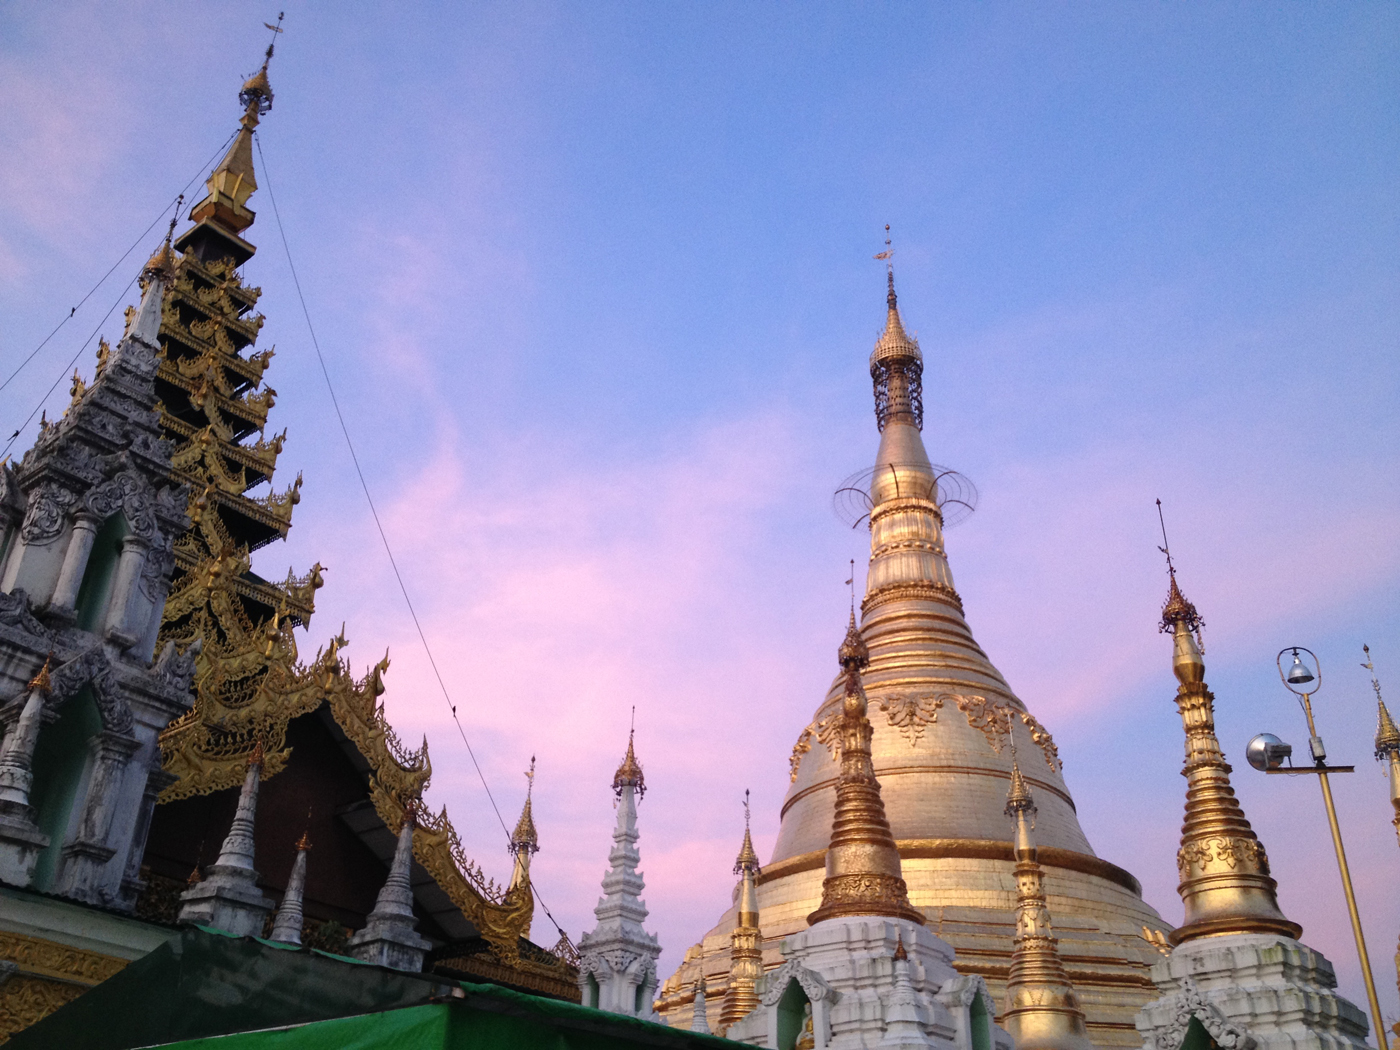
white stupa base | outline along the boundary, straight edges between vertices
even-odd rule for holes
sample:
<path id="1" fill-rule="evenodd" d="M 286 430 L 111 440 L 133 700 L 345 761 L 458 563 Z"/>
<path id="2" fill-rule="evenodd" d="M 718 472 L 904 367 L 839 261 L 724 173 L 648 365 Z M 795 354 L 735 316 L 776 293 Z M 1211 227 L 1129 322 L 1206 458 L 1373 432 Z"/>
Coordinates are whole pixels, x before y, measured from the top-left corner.
<path id="1" fill-rule="evenodd" d="M 884 1046 L 937 1047 L 946 1050 L 1012 1050 L 1010 1035 L 993 1023 L 996 1009 L 981 978 L 958 975 L 952 966 L 953 949 L 922 926 L 906 920 L 871 917 L 828 919 L 783 940 L 781 950 L 787 962 L 763 976 L 759 988 L 761 1005 L 725 1033 L 729 1039 L 772 1048 L 791 1046 L 810 1016 L 815 1050 L 851 1050 Z M 890 1002 L 895 986 L 895 949 L 901 939 L 908 957 L 912 1003 Z"/>
<path id="2" fill-rule="evenodd" d="M 1209 1045 L 1200 1038 L 1202 1029 L 1224 1050 L 1358 1050 L 1365 1046 L 1369 1026 L 1364 1012 L 1337 994 L 1334 969 L 1325 957 L 1297 941 L 1275 935 L 1232 935 L 1187 941 L 1151 968 L 1150 976 L 1162 996 L 1141 1009 L 1135 1022 L 1147 1050 L 1178 1050 Z"/>

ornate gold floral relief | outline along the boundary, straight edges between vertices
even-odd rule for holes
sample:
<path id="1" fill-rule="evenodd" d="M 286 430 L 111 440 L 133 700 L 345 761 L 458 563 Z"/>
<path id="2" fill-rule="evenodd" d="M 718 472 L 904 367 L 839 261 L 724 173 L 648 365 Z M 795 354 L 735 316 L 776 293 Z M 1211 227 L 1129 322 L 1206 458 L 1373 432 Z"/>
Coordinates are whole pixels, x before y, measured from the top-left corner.
<path id="1" fill-rule="evenodd" d="M 0 933 L 0 958 L 14 965 L 13 976 L 0 984 L 0 1042 L 6 1041 L 15 1033 L 35 1023 L 98 983 L 117 973 L 128 964 L 125 960 L 75 948 L 60 943 L 13 933 Z"/>
<path id="2" fill-rule="evenodd" d="M 880 709 L 886 712 L 890 726 L 898 728 L 912 746 L 916 746 L 922 736 L 926 726 L 937 722 L 938 711 L 950 694 L 932 695 L 903 695 L 895 694 L 877 700 Z"/>
<path id="3" fill-rule="evenodd" d="M 6 1042 L 16 1033 L 29 1027 L 79 996 L 86 990 L 85 986 L 30 977 L 15 976 L 0 987 L 0 1042 Z"/>
<path id="4" fill-rule="evenodd" d="M 993 750 L 999 755 L 1011 730 L 1013 719 L 1018 719 L 1028 729 L 1032 742 L 1040 748 L 1047 765 L 1052 771 L 1059 772 L 1062 767 L 1057 748 L 1049 731 L 1032 715 L 1009 704 L 990 701 L 980 696 L 955 696 L 947 693 L 946 698 L 954 700 L 957 706 L 966 716 L 971 727 L 982 732 Z"/>
<path id="5" fill-rule="evenodd" d="M 801 762 L 802 756 L 809 752 L 811 748 L 812 732 L 812 727 L 808 726 L 803 729 L 794 746 L 790 758 L 790 782 L 796 782 Z"/>

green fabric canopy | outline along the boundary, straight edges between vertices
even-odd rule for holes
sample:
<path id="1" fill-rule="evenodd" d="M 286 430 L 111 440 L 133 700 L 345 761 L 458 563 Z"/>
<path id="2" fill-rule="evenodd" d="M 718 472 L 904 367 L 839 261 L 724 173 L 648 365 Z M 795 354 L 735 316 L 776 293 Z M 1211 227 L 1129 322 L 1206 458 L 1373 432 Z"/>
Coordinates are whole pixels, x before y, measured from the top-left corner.
<path id="1" fill-rule="evenodd" d="M 732 1042 L 491 985 L 459 982 L 431 975 L 397 971 L 314 950 L 191 927 L 35 1025 L 15 1035 L 5 1050 L 118 1050 L 171 1045 L 229 1050 L 337 1047 L 382 1050 L 535 1047 L 563 1050 L 652 1047 L 692 1050 L 738 1046 Z"/>
<path id="2" fill-rule="evenodd" d="M 586 1008 L 536 998 L 488 986 L 467 985 L 468 1000 L 406 1008 L 297 1026 L 166 1044 L 161 1050 L 513 1050 L 524 1047 L 541 1050 L 614 1050 L 618 1048 L 660 1046 L 738 1046 L 730 1041 L 670 1030 L 652 1024 L 586 1011 L 592 1018 L 580 1017 Z M 496 999 L 497 991 L 534 1003 L 522 1004 Z"/>

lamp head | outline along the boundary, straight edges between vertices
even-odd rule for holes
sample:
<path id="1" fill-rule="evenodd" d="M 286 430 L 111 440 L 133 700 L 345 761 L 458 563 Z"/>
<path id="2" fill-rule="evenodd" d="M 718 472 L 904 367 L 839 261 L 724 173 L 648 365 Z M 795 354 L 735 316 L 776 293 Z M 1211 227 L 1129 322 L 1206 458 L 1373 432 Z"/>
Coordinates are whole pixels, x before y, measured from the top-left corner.
<path id="1" fill-rule="evenodd" d="M 1297 649 L 1293 649 L 1292 654 L 1293 662 L 1286 674 L 1286 680 L 1289 685 L 1301 685 L 1314 681 L 1314 676 L 1310 669 L 1302 662 Z"/>
<path id="2" fill-rule="evenodd" d="M 1246 749 L 1246 757 L 1249 764 L 1254 768 L 1262 772 L 1279 768 L 1292 752 L 1292 746 L 1285 743 L 1273 734 L 1263 733 L 1255 736 L 1248 743 Z"/>

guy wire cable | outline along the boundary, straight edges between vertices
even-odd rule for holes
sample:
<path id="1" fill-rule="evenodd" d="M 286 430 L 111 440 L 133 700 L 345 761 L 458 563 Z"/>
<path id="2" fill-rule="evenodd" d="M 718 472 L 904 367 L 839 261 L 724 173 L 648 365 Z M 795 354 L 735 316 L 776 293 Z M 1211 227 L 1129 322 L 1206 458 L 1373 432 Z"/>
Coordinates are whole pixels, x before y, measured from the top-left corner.
<path id="1" fill-rule="evenodd" d="M 0 385 L 0 391 L 4 390 L 76 313 L 141 243 L 150 232 L 161 220 L 169 208 L 177 202 L 173 200 L 163 208 L 159 214 L 112 266 L 83 297 L 58 324 Z M 238 132 L 236 131 L 230 134 L 178 195 L 177 199 L 199 178 L 199 174 L 208 169 Z"/>
<path id="2" fill-rule="evenodd" d="M 458 716 L 456 706 L 452 701 L 412 602 L 371 495 L 333 386 L 325 359 L 319 344 L 299 280 L 273 191 L 259 134 L 253 132 L 269 198 L 302 310 L 336 416 L 373 519 L 409 612 L 445 701 L 494 811 L 509 841 L 511 833 L 500 811 Z M 561 935 L 568 936 L 549 911 L 531 878 L 530 885 L 542 909 Z"/>

